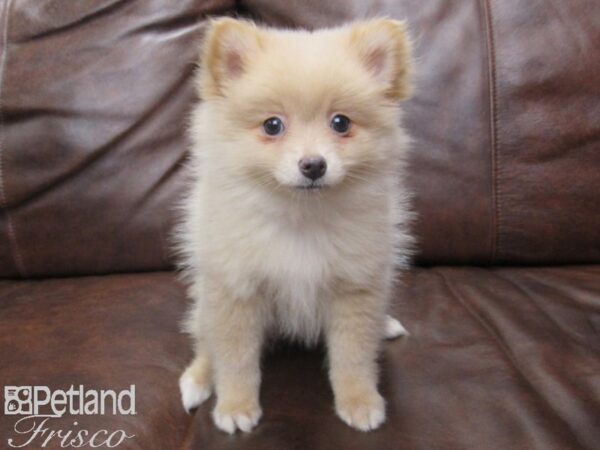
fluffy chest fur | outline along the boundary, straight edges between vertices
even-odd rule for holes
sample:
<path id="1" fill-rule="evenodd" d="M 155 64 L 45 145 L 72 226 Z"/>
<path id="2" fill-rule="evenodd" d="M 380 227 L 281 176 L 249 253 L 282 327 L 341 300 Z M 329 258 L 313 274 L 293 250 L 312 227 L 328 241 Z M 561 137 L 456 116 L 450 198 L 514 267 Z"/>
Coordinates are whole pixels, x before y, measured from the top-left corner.
<path id="1" fill-rule="evenodd" d="M 359 192 L 348 192 L 343 196 L 323 198 L 312 194 L 301 193 L 295 198 L 278 199 L 271 194 L 242 185 L 224 186 L 208 177 L 198 181 L 189 202 L 189 213 L 187 235 L 190 263 L 206 276 L 216 276 L 238 299 L 261 295 L 265 304 L 265 316 L 273 328 L 285 335 L 311 342 L 317 339 L 327 315 L 328 297 L 335 294 L 336 289 L 353 285 L 368 285 L 378 281 L 374 275 L 389 272 L 393 264 L 394 249 L 397 245 L 396 210 L 390 206 L 397 203 L 395 193 L 384 178 L 376 185 L 361 188 Z"/>

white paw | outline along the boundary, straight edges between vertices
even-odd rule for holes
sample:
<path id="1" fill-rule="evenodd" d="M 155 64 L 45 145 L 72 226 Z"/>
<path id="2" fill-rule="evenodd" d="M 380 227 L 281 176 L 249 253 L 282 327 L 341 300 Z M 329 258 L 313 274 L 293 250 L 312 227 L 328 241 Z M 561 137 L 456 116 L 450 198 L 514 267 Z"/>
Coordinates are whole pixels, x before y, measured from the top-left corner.
<path id="1" fill-rule="evenodd" d="M 210 387 L 201 385 L 196 382 L 191 374 L 187 371 L 179 378 L 179 384 L 183 406 L 187 412 L 188 412 L 197 407 L 207 399 L 210 397 L 211 393 Z"/>
<path id="2" fill-rule="evenodd" d="M 354 398 L 336 402 L 336 412 L 341 419 L 350 426 L 362 431 L 368 431 L 376 429 L 385 421 L 385 403 L 382 397 L 378 393 L 374 395 Z"/>
<path id="3" fill-rule="evenodd" d="M 384 331 L 384 335 L 386 339 L 394 339 L 400 336 L 407 336 L 409 333 L 398 320 L 388 315 L 387 315 L 385 319 Z"/>
<path id="4" fill-rule="evenodd" d="M 238 429 L 244 432 L 249 432 L 256 426 L 262 414 L 260 407 L 253 407 L 226 411 L 218 407 L 213 412 L 213 419 L 217 427 L 223 431 L 232 434 Z"/>

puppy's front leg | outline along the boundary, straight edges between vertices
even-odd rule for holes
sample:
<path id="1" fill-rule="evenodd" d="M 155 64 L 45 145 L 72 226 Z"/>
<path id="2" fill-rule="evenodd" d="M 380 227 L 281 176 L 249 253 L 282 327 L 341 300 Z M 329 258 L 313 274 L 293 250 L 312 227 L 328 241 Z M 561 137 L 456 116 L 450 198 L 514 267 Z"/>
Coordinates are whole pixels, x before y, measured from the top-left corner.
<path id="1" fill-rule="evenodd" d="M 217 402 L 213 414 L 214 421 L 218 428 L 232 434 L 238 429 L 248 433 L 257 423 L 262 413 L 259 403 L 260 371 L 260 354 L 263 338 L 263 327 L 259 300 L 255 298 L 241 299 L 234 299 L 221 289 L 211 294 L 207 307 L 208 320 L 210 330 L 208 338 L 213 359 Z"/>
<path id="2" fill-rule="evenodd" d="M 327 339 L 330 369 L 330 378 L 334 392 L 336 412 L 341 419 L 349 425 L 363 431 L 367 431 L 378 428 L 385 421 L 385 405 L 383 399 L 377 390 L 377 373 L 376 358 L 381 338 L 385 315 L 383 309 L 384 301 L 374 292 L 363 290 L 340 295 L 333 299 L 330 320 L 327 332 Z"/>

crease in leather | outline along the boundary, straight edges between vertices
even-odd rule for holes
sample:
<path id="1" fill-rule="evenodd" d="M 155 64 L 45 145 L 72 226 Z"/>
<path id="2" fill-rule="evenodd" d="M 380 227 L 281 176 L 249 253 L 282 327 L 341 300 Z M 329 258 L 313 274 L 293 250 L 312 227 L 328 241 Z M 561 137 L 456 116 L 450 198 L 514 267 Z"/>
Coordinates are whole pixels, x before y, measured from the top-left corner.
<path id="1" fill-rule="evenodd" d="M 69 180 L 73 177 L 85 176 L 85 171 L 112 150 L 129 136 L 139 129 L 146 125 L 150 118 L 152 117 L 163 108 L 165 102 L 174 92 L 183 87 L 180 83 L 184 79 L 188 77 L 189 73 L 184 73 L 171 88 L 168 89 L 164 94 L 157 98 L 146 111 L 136 117 L 134 121 L 123 130 L 107 142 L 96 149 L 68 170 L 58 176 L 46 184 L 38 186 L 37 189 L 33 190 L 21 200 L 20 205 L 25 205 L 50 193 L 50 192 Z"/>
<path id="2" fill-rule="evenodd" d="M 137 209 L 144 205 L 148 200 L 152 198 L 153 194 L 156 192 L 164 185 L 165 181 L 171 178 L 175 175 L 177 175 L 182 166 L 184 166 L 186 160 L 188 156 L 184 151 L 156 180 L 146 191 L 134 204 L 134 208 Z"/>
<path id="3" fill-rule="evenodd" d="M 0 18 L 2 22 L 2 45 L 0 63 L 0 208 L 4 214 L 7 222 L 7 237 L 14 265 L 18 273 L 21 277 L 25 277 L 26 273 L 24 262 L 20 250 L 13 221 L 8 209 L 8 201 L 5 189 L 4 180 L 4 171 L 3 158 L 5 150 L 4 131 L 3 94 L 5 68 L 7 63 L 9 47 L 8 42 L 8 35 L 10 8 L 13 0 L 7 0 L 4 4 L 2 12 L 4 16 Z"/>
<path id="4" fill-rule="evenodd" d="M 567 301 L 561 301 L 562 304 L 570 306 L 577 305 L 578 310 L 587 314 L 590 307 L 598 309 L 596 310 L 600 315 L 600 305 L 591 305 L 587 302 L 582 307 L 578 297 L 571 296 L 568 292 L 564 292 L 564 286 L 562 283 L 559 283 L 551 285 L 553 290 L 562 294 L 558 299 L 564 298 Z M 569 266 L 571 267 L 575 267 L 578 272 L 588 273 L 593 276 L 598 278 L 600 281 L 600 266 L 597 267 L 591 266 Z M 540 282 L 538 277 L 536 277 L 533 273 L 529 272 L 524 275 L 527 278 Z M 549 285 L 547 279 L 544 284 Z M 585 269 L 589 267 L 589 271 Z"/>
<path id="5" fill-rule="evenodd" d="M 116 1 L 105 6 L 104 6 L 80 19 L 60 26 L 56 28 L 50 29 L 32 36 L 16 41 L 14 42 L 21 44 L 50 37 L 54 35 L 71 31 L 73 29 L 92 22 L 97 19 L 114 12 L 129 2 L 128 0 L 116 0 Z"/>
<path id="6" fill-rule="evenodd" d="M 491 165 L 492 194 L 491 198 L 492 206 L 492 223 L 490 264 L 496 262 L 498 251 L 500 232 L 500 209 L 498 175 L 498 152 L 499 142 L 498 138 L 497 89 L 497 81 L 495 39 L 491 0 L 482 0 L 486 41 L 487 47 L 489 94 L 490 132 L 490 141 L 491 147 L 490 151 Z"/>
<path id="7" fill-rule="evenodd" d="M 178 34 L 186 31 L 185 29 L 194 27 L 200 19 L 199 14 L 188 14 L 176 16 L 172 16 L 148 23 L 127 31 L 122 37 L 130 37 L 142 33 L 155 33 L 159 34 L 172 32 L 176 30 Z"/>
<path id="8" fill-rule="evenodd" d="M 581 342 L 573 335 L 572 331 L 565 328 L 546 310 L 536 301 L 530 291 L 504 275 L 499 271 L 495 271 L 494 276 L 511 285 L 514 289 L 523 294 L 523 295 L 529 302 L 532 305 L 550 322 L 565 335 L 570 340 L 582 347 L 587 348 L 587 344 Z"/>
<path id="9" fill-rule="evenodd" d="M 549 285 L 546 280 L 545 285 L 551 287 L 555 293 L 560 293 L 560 296 L 555 295 L 555 300 L 566 306 L 571 308 L 575 307 L 577 311 L 583 314 L 591 330 L 600 337 L 600 320 L 597 323 L 592 320 L 593 315 L 589 313 L 591 307 L 600 319 L 600 304 L 597 305 L 586 303 L 583 306 L 576 296 L 569 295 L 569 293 L 563 292 L 562 285 Z M 537 282 L 541 281 L 531 273 L 526 273 L 524 277 Z M 591 269 L 590 272 L 595 276 L 600 277 L 600 273 Z M 598 341 L 598 346 L 596 350 L 600 353 L 600 341 Z M 579 272 L 585 270 L 578 267 Z"/>
<path id="10" fill-rule="evenodd" d="M 531 393 L 541 401 L 546 407 L 546 411 L 551 413 L 559 422 L 563 424 L 571 437 L 583 448 L 586 447 L 580 440 L 577 434 L 570 424 L 562 416 L 547 399 L 545 395 L 536 388 L 535 385 L 521 368 L 518 361 L 514 356 L 509 347 L 505 345 L 501 337 L 487 321 L 461 300 L 461 296 L 450 284 L 441 270 L 437 268 L 431 268 L 432 272 L 439 276 L 449 293 L 448 297 L 454 299 L 481 328 L 484 332 L 496 345 L 500 352 L 513 369 L 525 383 Z"/>
<path id="11" fill-rule="evenodd" d="M 158 189 L 163 185 L 164 181 L 177 174 L 183 163 L 187 157 L 187 152 L 182 152 L 179 158 L 177 158 L 171 166 L 159 177 L 155 181 L 135 203 L 134 206 L 136 209 L 147 202 Z M 148 116 L 143 119 L 144 121 L 157 111 L 161 109 L 164 102 L 175 95 L 176 92 L 185 88 L 183 81 L 192 75 L 193 69 L 189 71 L 185 71 L 180 78 L 177 79 L 172 88 L 167 90 L 167 91 L 156 103 L 157 107 L 151 109 Z"/>
<path id="12" fill-rule="evenodd" d="M 17 123 L 21 121 L 26 121 L 30 119 L 34 119 L 39 117 L 44 118 L 47 116 L 53 116 L 62 118 L 86 120 L 93 118 L 109 120 L 120 120 L 129 118 L 130 115 L 121 114 L 117 111 L 111 111 L 111 113 L 106 113 L 102 111 L 91 109 L 86 110 L 82 107 L 72 108 L 65 107 L 64 105 L 57 105 L 52 107 L 14 107 L 6 112 L 10 113 L 10 123 Z"/>
<path id="13" fill-rule="evenodd" d="M 129 134 L 133 131 L 134 125 L 140 121 L 136 120 L 133 126 L 129 126 L 123 131 L 115 136 L 109 141 L 88 154 L 73 166 L 46 183 L 37 186 L 21 199 L 19 205 L 24 206 L 49 194 L 53 190 L 59 187 L 74 177 L 85 176 L 85 170 L 103 157 L 107 153 L 113 150 L 113 145 L 121 141 Z M 11 206 L 15 207 L 16 205 Z"/>
<path id="14" fill-rule="evenodd" d="M 535 295 L 531 295 L 531 291 L 525 288 L 505 275 L 500 271 L 494 271 L 494 276 L 513 287 L 517 291 L 521 293 L 529 303 L 533 305 L 545 318 L 561 332 L 561 341 L 566 333 L 567 341 L 575 345 L 569 353 L 573 355 L 581 352 L 589 355 L 592 351 L 589 344 L 578 340 L 571 331 L 566 330 L 544 309 L 540 305 L 535 299 Z M 548 392 L 554 392 L 554 386 L 559 385 L 562 387 L 558 390 L 560 397 L 567 397 L 574 402 L 579 402 L 580 396 L 568 394 L 568 390 L 578 389 L 575 382 L 567 383 L 568 380 L 559 380 L 560 377 L 552 376 L 552 372 L 547 370 L 541 369 L 546 376 L 542 377 L 542 382 Z M 559 416 L 561 409 L 559 399 L 553 402 L 559 406 L 550 408 Z M 538 372 L 539 368 L 533 368 L 531 372 L 535 375 Z M 580 443 L 583 448 L 586 447 L 585 443 L 578 439 L 578 443 Z M 570 426 L 573 435 L 577 435 L 572 426 Z M 547 284 L 540 280 L 536 280 L 544 286 Z M 569 413 L 564 413 L 563 417 L 569 417 Z M 555 396 L 545 396 L 552 399 Z M 551 404 L 551 400 L 548 400 L 548 404 Z M 575 296 L 569 296 L 568 298 L 577 297 Z M 578 406 L 583 409 L 584 407 L 580 405 Z M 566 384 L 567 388 L 563 388 Z"/>

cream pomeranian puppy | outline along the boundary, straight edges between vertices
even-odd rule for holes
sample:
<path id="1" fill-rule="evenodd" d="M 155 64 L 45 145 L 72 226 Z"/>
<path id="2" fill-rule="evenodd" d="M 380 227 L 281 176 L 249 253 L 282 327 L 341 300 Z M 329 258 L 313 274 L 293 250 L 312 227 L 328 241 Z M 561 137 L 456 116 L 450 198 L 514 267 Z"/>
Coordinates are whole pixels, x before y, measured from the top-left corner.
<path id="1" fill-rule="evenodd" d="M 333 388 L 336 412 L 343 421 L 359 430 L 373 430 L 385 422 L 385 402 L 377 390 L 377 356 L 382 338 L 404 334 L 402 324 L 386 315 L 397 266 L 406 263 L 411 240 L 407 227 L 411 216 L 402 174 L 408 139 L 400 126 L 399 102 L 409 94 L 410 50 L 403 23 L 391 20 L 376 19 L 313 32 L 261 28 L 249 22 L 226 18 L 212 21 L 206 33 L 197 85 L 203 102 L 195 109 L 191 122 L 192 152 L 192 188 L 183 205 L 185 213 L 179 239 L 193 305 L 184 327 L 194 338 L 195 358 L 179 379 L 183 405 L 188 411 L 206 400 L 214 388 L 218 400 L 212 416 L 217 427 L 229 433 L 252 430 L 262 416 L 259 401 L 261 347 L 271 335 L 290 337 L 311 344 L 321 339 L 327 344 L 329 375 Z"/>

